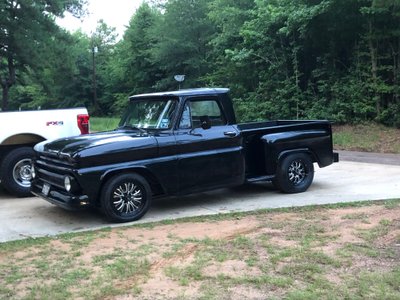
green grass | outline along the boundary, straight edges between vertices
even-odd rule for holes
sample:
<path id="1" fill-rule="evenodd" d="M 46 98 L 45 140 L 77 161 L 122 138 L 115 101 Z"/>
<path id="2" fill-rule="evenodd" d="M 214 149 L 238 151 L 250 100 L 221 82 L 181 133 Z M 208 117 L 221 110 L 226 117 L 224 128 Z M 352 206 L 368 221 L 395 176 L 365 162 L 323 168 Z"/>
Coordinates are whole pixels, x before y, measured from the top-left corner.
<path id="1" fill-rule="evenodd" d="M 400 129 L 392 128 L 373 123 L 367 123 L 369 124 L 349 125 L 337 125 L 333 126 L 333 141 L 335 149 L 344 150 L 348 150 L 384 153 L 393 153 L 400 154 Z"/>
<path id="2" fill-rule="evenodd" d="M 126 228 L 134 228 L 151 230 L 160 225 L 166 225 L 186 223 L 209 222 L 229 220 L 239 220 L 247 216 L 259 216 L 264 219 L 266 213 L 295 213 L 314 212 L 319 215 L 323 210 L 328 209 L 352 208 L 380 205 L 384 204 L 387 209 L 393 209 L 400 206 L 400 197 L 399 199 L 379 200 L 372 200 L 349 202 L 320 205 L 313 205 L 297 207 L 262 209 L 254 211 L 244 212 L 239 212 L 219 214 L 203 216 L 187 217 L 177 219 L 138 224 L 134 224 Z M 0 243 L 0 254 L 4 252 L 14 252 L 24 248 L 28 248 L 36 246 L 45 246 L 51 241 L 55 239 L 67 240 L 76 239 L 77 244 L 81 243 L 80 238 L 86 241 L 82 244 L 87 244 L 87 242 L 93 240 L 93 234 L 96 234 L 95 238 L 104 238 L 112 230 L 109 226 L 98 231 L 93 231 L 61 234 L 53 237 L 30 238 Z M 277 224 L 276 223 L 270 224 L 266 223 L 273 229 L 279 229 L 284 227 L 285 225 L 281 223 Z M 118 228 L 115 230 L 122 232 L 125 228 Z M 192 238 L 187 241 L 195 241 Z M 136 243 L 137 239 L 132 242 Z"/>
<path id="3" fill-rule="evenodd" d="M 175 295 L 158 295 L 158 298 L 188 299 L 185 289 L 199 288 L 194 299 L 220 299 L 239 298 L 234 289 L 259 293 L 269 299 L 343 299 L 400 299 L 400 270 L 393 262 L 399 260 L 399 253 L 395 245 L 386 248 L 379 239 L 396 230 L 396 220 L 381 216 L 381 221 L 369 229 L 352 228 L 353 234 L 362 241 L 341 244 L 337 251 L 325 252 L 330 243 L 337 243 L 339 237 L 332 234 L 330 226 L 323 225 L 340 209 L 351 207 L 355 210 L 341 219 L 359 224 L 368 216 L 356 209 L 368 206 L 375 206 L 380 209 L 399 210 L 400 198 L 387 201 L 374 201 L 283 209 L 268 210 L 212 216 L 189 218 L 167 222 L 175 228 L 189 226 L 191 222 L 207 222 L 211 225 L 220 221 L 230 221 L 234 223 L 247 222 L 248 218 L 259 221 L 252 232 L 232 234 L 225 238 L 189 236 L 182 237 L 174 231 L 169 232 L 164 240 L 149 238 L 147 234 L 158 230 L 163 222 L 153 223 L 149 226 L 137 225 L 114 229 L 66 234 L 51 238 L 30 239 L 0 244 L 0 299 L 16 298 L 37 299 L 97 299 L 121 296 L 154 298 L 145 294 L 149 289 L 143 285 L 156 273 L 175 282 L 180 291 Z M 121 241 L 105 250 L 99 243 L 90 257 L 85 256 L 96 242 L 112 238 L 119 237 Z M 367 259 L 370 267 L 361 271 L 355 261 L 362 262 Z M 126 237 L 130 236 L 128 230 L 139 230 L 133 243 Z M 292 219 L 277 215 L 291 213 Z M 330 280 L 333 273 L 337 280 Z"/>
<path id="4" fill-rule="evenodd" d="M 342 217 L 342 219 L 355 220 L 366 220 L 368 219 L 368 215 L 365 213 L 351 213 L 353 214 L 348 214 Z"/>
<path id="5" fill-rule="evenodd" d="M 380 253 L 379 249 L 376 248 L 369 244 L 365 243 L 346 243 L 342 248 L 337 250 L 337 254 L 341 257 L 346 258 L 351 258 L 356 255 L 361 255 L 372 258 L 376 258 L 379 257 Z"/>
<path id="6" fill-rule="evenodd" d="M 97 132 L 113 130 L 117 128 L 120 120 L 120 118 L 100 117 L 91 117 L 90 120 L 90 131 L 93 132 Z"/>
<path id="7" fill-rule="evenodd" d="M 370 243 L 387 234 L 389 230 L 389 228 L 392 224 L 392 221 L 384 219 L 382 219 L 377 226 L 374 227 L 370 229 L 365 229 L 359 230 L 358 236 L 365 240 L 365 241 Z"/>

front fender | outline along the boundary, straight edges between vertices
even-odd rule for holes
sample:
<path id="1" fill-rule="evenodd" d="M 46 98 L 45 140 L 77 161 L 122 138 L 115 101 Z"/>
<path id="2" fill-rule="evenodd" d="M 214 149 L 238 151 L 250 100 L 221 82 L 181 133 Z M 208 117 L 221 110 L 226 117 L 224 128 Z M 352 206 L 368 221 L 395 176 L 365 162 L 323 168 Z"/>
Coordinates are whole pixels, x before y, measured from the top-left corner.
<path id="1" fill-rule="evenodd" d="M 132 165 L 128 165 L 125 163 L 124 163 L 113 166 L 107 166 L 82 169 L 78 171 L 77 178 L 80 185 L 83 191 L 89 198 L 93 204 L 98 203 L 101 195 L 101 191 L 105 183 L 116 174 L 127 173 L 137 173 L 146 179 L 152 189 L 154 195 L 164 194 L 168 194 L 168 190 L 152 169 L 144 165 L 136 164 Z"/>

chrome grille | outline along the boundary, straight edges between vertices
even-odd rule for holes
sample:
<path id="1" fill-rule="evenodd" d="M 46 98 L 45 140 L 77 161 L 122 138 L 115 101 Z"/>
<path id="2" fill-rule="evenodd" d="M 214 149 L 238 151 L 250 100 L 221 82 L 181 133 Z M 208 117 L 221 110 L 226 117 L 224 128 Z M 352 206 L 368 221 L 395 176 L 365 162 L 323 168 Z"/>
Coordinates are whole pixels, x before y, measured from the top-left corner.
<path id="1" fill-rule="evenodd" d="M 64 161 L 50 157 L 45 156 L 41 155 L 35 162 L 35 167 L 37 174 L 37 178 L 44 182 L 48 183 L 52 185 L 60 188 L 64 188 L 64 176 L 72 173 L 72 165 L 71 165 Z"/>

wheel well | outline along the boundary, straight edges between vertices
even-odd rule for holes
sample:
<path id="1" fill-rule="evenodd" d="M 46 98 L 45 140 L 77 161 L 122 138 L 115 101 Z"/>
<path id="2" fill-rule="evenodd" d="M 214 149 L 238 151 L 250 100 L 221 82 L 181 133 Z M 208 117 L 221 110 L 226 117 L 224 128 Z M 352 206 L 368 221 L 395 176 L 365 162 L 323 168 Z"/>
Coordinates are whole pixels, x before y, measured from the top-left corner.
<path id="1" fill-rule="evenodd" d="M 34 143 L 30 144 L 25 144 L 7 145 L 0 145 L 0 165 L 1 165 L 5 157 L 11 152 L 19 148 L 25 147 L 29 147 L 33 148 L 33 146 L 37 143 Z"/>
<path id="2" fill-rule="evenodd" d="M 19 134 L 11 136 L 5 139 L 1 144 L 2 146 L 19 145 L 34 145 L 45 140 L 45 138 L 39 135 L 26 133 L 21 133 L 23 134 Z"/>
<path id="3" fill-rule="evenodd" d="M 153 196 L 156 196 L 164 194 L 165 192 L 161 184 L 154 174 L 152 174 L 152 172 L 147 169 L 143 168 L 134 168 L 132 169 L 116 170 L 106 174 L 102 179 L 101 184 L 101 188 L 100 186 L 99 193 L 100 193 L 105 183 L 106 182 L 115 175 L 117 174 L 130 173 L 135 173 L 141 176 L 146 179 L 150 186 L 152 193 Z M 100 201 L 99 197 L 97 197 L 97 198 L 97 202 L 99 205 Z"/>
<path id="4" fill-rule="evenodd" d="M 292 154 L 296 154 L 301 153 L 309 155 L 313 163 L 316 162 L 318 163 L 317 157 L 315 155 L 310 149 L 304 148 L 302 149 L 296 149 L 284 151 L 279 154 L 277 159 L 274 165 L 273 174 L 276 174 L 277 170 L 277 169 L 284 159 L 288 156 Z"/>
<path id="5" fill-rule="evenodd" d="M 280 162 L 286 157 L 292 154 L 296 154 L 301 153 L 309 155 L 313 162 L 318 162 L 317 158 L 313 152 L 309 149 L 293 149 L 295 150 L 290 150 L 282 152 L 278 157 L 278 162 Z"/>

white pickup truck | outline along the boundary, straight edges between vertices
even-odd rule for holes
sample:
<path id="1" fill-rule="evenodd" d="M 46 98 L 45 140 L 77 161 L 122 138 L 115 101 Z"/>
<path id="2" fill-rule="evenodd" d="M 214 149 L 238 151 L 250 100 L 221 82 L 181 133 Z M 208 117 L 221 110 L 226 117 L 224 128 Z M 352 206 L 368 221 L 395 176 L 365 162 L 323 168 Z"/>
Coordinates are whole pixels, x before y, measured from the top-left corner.
<path id="1" fill-rule="evenodd" d="M 86 108 L 73 108 L 71 109 L 43 110 L 33 111 L 0 112 L 0 183 L 10 193 L 20 197 L 29 196 L 30 192 L 31 168 L 31 159 L 34 155 L 33 146 L 38 143 L 45 140 L 49 140 L 89 133 L 89 116 Z"/>

